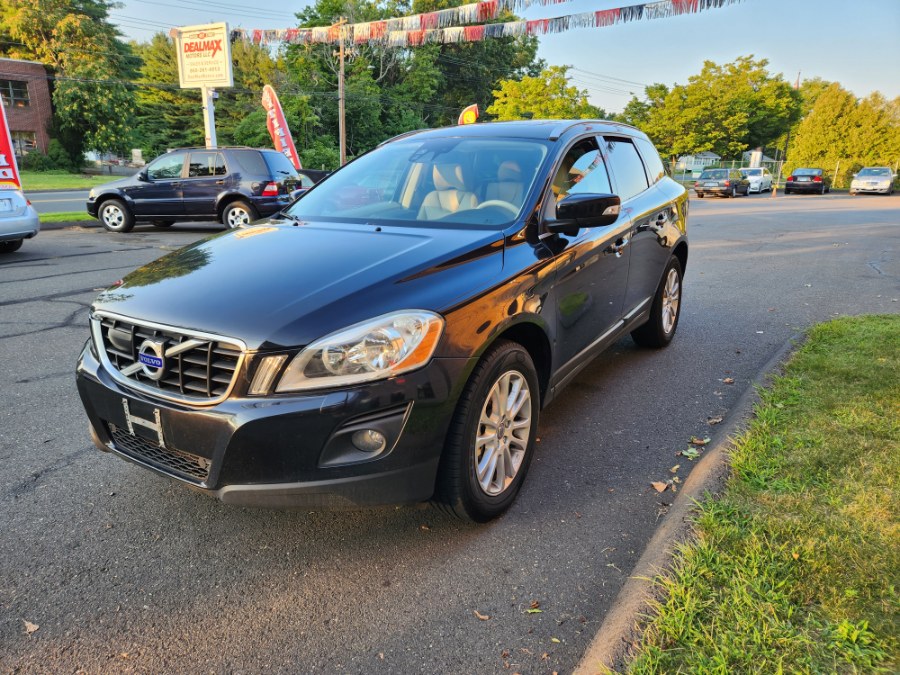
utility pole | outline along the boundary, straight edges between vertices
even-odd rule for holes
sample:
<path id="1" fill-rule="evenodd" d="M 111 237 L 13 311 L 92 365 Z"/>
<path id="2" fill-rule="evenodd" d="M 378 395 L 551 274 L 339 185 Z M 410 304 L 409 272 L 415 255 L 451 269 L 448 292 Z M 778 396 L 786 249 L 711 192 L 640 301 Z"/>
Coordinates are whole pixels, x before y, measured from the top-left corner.
<path id="1" fill-rule="evenodd" d="M 332 26 L 332 28 L 337 27 L 339 34 L 339 62 L 338 85 L 339 117 L 339 133 L 340 165 L 343 166 L 346 162 L 346 133 L 345 110 L 344 69 L 344 60 L 345 56 L 344 47 L 344 34 L 343 27 L 347 22 L 347 18 L 341 17 L 337 23 Z"/>
<path id="2" fill-rule="evenodd" d="M 205 142 L 206 148 L 217 148 L 217 141 L 214 117 L 214 89 L 203 85 L 201 88 L 201 95 L 203 102 L 203 112 L 205 135 Z"/>

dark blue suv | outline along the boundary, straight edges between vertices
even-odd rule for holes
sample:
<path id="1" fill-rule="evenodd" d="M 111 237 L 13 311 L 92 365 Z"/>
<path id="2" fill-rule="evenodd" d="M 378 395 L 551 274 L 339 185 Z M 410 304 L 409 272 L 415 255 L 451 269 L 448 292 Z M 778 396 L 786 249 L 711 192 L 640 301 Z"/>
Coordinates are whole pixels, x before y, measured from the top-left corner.
<path id="1" fill-rule="evenodd" d="M 292 195 L 297 189 L 311 186 L 315 181 L 309 177 L 301 175 L 284 155 L 274 150 L 230 147 L 214 148 L 186 148 L 173 150 L 155 159 L 136 175 L 91 189 L 87 203 L 87 212 L 111 232 L 129 232 L 138 221 L 151 221 L 155 226 L 166 227 L 180 220 L 215 220 L 233 228 L 276 213 L 292 202 Z"/>

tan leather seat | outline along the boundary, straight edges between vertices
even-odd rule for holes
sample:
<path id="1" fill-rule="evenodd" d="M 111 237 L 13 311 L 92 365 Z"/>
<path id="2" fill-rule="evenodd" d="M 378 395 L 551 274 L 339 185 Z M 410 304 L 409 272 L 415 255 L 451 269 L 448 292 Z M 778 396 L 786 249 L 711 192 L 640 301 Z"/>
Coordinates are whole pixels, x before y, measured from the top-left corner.
<path id="1" fill-rule="evenodd" d="M 521 205 L 523 198 L 524 186 L 522 180 L 522 172 L 518 162 L 508 160 L 500 164 L 497 175 L 497 182 L 488 183 L 485 192 L 485 201 L 492 200 L 499 200 L 507 202 L 517 207 Z"/>
<path id="2" fill-rule="evenodd" d="M 427 194 L 418 213 L 419 220 L 434 220 L 461 210 L 472 209 L 478 206 L 478 200 L 475 194 L 467 190 L 462 166 L 455 164 L 436 164 L 433 168 L 433 178 L 435 190 Z"/>

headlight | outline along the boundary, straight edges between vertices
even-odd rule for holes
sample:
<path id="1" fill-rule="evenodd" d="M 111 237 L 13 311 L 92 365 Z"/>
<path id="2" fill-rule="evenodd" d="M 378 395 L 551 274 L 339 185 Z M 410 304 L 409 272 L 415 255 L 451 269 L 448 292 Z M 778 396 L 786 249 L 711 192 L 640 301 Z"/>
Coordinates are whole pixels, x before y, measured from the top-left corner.
<path id="1" fill-rule="evenodd" d="M 429 311 L 408 310 L 388 314 L 350 327 L 312 343 L 292 360 L 279 381 L 276 392 L 286 392 L 354 384 L 392 377 L 425 365 L 433 354 L 443 329 L 443 318 Z"/>
<path id="2" fill-rule="evenodd" d="M 88 199 L 90 200 L 94 200 L 95 196 L 95 192 L 92 188 L 89 192 Z"/>

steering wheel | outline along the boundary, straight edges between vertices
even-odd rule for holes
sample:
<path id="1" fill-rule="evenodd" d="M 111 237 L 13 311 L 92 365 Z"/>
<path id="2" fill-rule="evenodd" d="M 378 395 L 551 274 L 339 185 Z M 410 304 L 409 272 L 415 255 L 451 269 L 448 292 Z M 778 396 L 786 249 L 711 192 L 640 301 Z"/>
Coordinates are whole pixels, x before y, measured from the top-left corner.
<path id="1" fill-rule="evenodd" d="M 518 215 L 519 209 L 512 204 L 502 200 L 494 199 L 483 202 L 476 207 L 478 209 L 482 209 L 492 207 L 498 207 L 508 211 L 511 215 L 516 216 Z"/>

